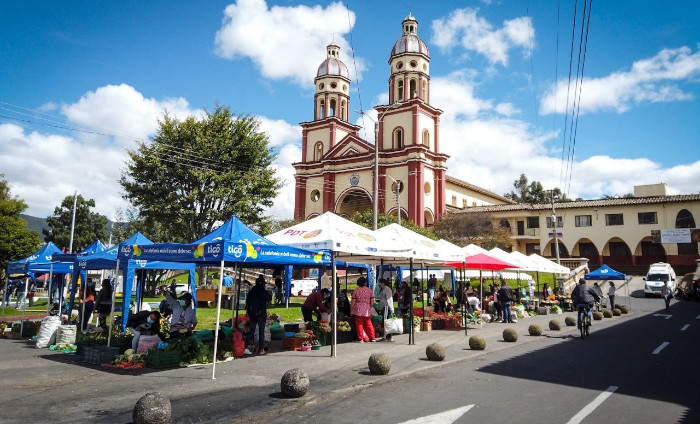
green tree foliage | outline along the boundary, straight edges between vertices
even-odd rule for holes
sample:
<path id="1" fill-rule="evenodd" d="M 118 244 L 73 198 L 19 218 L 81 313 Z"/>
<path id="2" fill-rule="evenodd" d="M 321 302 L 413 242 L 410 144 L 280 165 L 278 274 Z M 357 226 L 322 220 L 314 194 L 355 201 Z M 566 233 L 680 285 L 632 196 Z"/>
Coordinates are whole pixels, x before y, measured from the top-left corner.
<path id="1" fill-rule="evenodd" d="M 402 219 L 401 225 L 406 228 L 434 240 L 438 239 L 434 232 L 429 229 L 420 227 L 411 221 L 406 219 Z M 373 213 L 371 210 L 363 212 L 359 212 L 353 215 L 351 219 L 352 221 L 369 229 L 372 229 Z M 384 214 L 379 214 L 377 217 L 377 227 L 378 229 L 393 223 L 398 223 L 398 218 L 395 216 Z"/>
<path id="2" fill-rule="evenodd" d="M 7 267 L 9 262 L 27 257 L 36 251 L 40 246 L 41 241 L 37 233 L 30 229 L 26 228 L 26 221 L 20 217 L 20 213 L 27 209 L 27 205 L 23 200 L 12 196 L 9 184 L 5 179 L 3 174 L 0 174 L 0 276 L 3 281 Z"/>
<path id="3" fill-rule="evenodd" d="M 263 215 L 264 208 L 272 206 L 274 197 L 281 185 L 272 166 L 275 156 L 270 150 L 268 136 L 260 130 L 259 119 L 249 116 L 233 115 L 228 107 L 217 105 L 213 112 L 206 111 L 202 119 L 189 117 L 182 121 L 165 114 L 159 122 L 158 132 L 149 143 L 141 143 L 136 151 L 129 151 L 130 159 L 120 181 L 125 193 L 124 197 L 132 202 L 147 228 L 159 225 L 169 241 L 189 242 L 211 231 L 217 224 L 235 215 L 248 225 L 258 230 L 267 230 L 268 221 Z"/>
<path id="4" fill-rule="evenodd" d="M 87 200 L 81 195 L 77 196 L 74 234 L 73 241 L 73 252 L 77 252 L 93 243 L 96 239 L 105 242 L 106 234 L 107 218 L 90 210 L 95 207 L 95 202 L 92 198 Z M 73 210 L 74 196 L 68 196 L 63 199 L 60 205 L 55 208 L 53 215 L 47 218 L 47 223 L 50 230 L 42 230 L 44 235 L 44 240 L 53 242 L 60 248 L 69 249 Z"/>
<path id="5" fill-rule="evenodd" d="M 528 178 L 523 173 L 519 178 L 512 183 L 515 190 L 503 195 L 505 197 L 519 203 L 539 204 L 551 202 L 553 197 L 555 202 L 567 202 L 572 201 L 565 196 L 562 192 L 561 189 L 557 187 L 552 190 L 544 190 L 542 185 L 540 182 L 536 181 L 529 182 Z"/>
<path id="6" fill-rule="evenodd" d="M 494 247 L 498 247 L 505 249 L 509 246 L 512 234 L 509 228 L 497 226 L 493 226 L 493 218 L 488 212 L 465 212 L 448 214 L 436 223 L 434 227 L 435 234 L 442 238 L 460 246 L 465 246 L 472 243 L 477 244 L 486 249 L 490 249 Z"/>

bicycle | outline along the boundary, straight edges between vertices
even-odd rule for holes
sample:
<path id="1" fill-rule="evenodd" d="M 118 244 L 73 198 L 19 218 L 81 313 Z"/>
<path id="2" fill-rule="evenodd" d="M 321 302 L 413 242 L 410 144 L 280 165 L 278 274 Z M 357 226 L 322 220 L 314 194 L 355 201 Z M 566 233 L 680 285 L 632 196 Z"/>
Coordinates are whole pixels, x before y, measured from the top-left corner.
<path id="1" fill-rule="evenodd" d="M 578 324 L 580 331 L 582 340 L 589 335 L 590 331 L 592 310 L 590 305 L 578 305 Z M 581 318 L 583 314 L 583 319 Z"/>

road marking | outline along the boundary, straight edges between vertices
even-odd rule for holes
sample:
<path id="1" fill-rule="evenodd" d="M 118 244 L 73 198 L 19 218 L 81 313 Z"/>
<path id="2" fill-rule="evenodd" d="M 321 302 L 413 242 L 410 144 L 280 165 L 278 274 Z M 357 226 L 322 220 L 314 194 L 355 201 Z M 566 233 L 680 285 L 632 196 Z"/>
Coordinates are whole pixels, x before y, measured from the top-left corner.
<path id="1" fill-rule="evenodd" d="M 670 342 L 664 342 L 651 353 L 654 355 L 656 355 L 660 353 L 664 348 L 670 344 Z"/>
<path id="2" fill-rule="evenodd" d="M 688 327 L 689 329 L 689 324 L 684 325 L 681 329 L 681 331 L 685 331 Z"/>
<path id="3" fill-rule="evenodd" d="M 569 420 L 567 424 L 578 424 L 582 422 L 584 418 L 588 416 L 591 413 L 610 396 L 618 389 L 618 386 L 610 386 L 606 391 L 599 394 L 592 402 L 587 405 L 581 410 L 573 417 Z"/>
<path id="4" fill-rule="evenodd" d="M 468 411 L 476 405 L 472 404 L 466 406 L 435 414 L 407 421 L 399 424 L 452 424 Z"/>
<path id="5" fill-rule="evenodd" d="M 653 316 L 656 316 L 665 317 L 665 319 L 669 319 L 673 316 L 672 315 L 664 314 L 653 314 Z"/>

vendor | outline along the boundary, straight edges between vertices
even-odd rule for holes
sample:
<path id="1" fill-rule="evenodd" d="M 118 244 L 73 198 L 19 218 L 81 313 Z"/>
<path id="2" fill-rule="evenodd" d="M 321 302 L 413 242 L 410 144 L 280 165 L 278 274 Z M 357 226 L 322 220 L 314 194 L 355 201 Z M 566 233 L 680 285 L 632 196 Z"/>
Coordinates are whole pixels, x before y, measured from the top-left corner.
<path id="1" fill-rule="evenodd" d="M 170 335 L 171 339 L 190 335 L 197 324 L 196 312 L 193 308 L 193 296 L 188 292 L 183 293 L 179 298 L 175 298 L 174 293 L 165 291 L 162 287 L 163 292 L 172 312 L 170 323 Z"/>
<path id="2" fill-rule="evenodd" d="M 103 328 L 103 329 L 107 329 L 106 321 L 107 317 L 111 314 L 112 306 L 112 288 L 110 280 L 107 278 L 102 281 L 101 289 L 99 292 L 95 301 L 95 306 L 99 319 L 99 326 Z"/>
<path id="3" fill-rule="evenodd" d="M 311 293 L 307 298 L 301 308 L 302 313 L 304 322 L 309 322 L 313 320 L 312 314 L 315 313 L 317 317 L 317 320 L 320 320 L 320 313 L 329 313 L 330 311 L 324 304 L 324 299 L 329 293 L 329 289 L 325 288 L 320 289 L 322 290 Z"/>
<path id="4" fill-rule="evenodd" d="M 134 335 L 132 341 L 132 348 L 135 353 L 137 351 L 139 339 L 141 335 L 157 335 L 160 331 L 160 313 L 156 311 L 140 311 L 140 312 L 130 315 L 127 321 L 127 327 Z"/>
<path id="5" fill-rule="evenodd" d="M 438 291 L 434 299 L 433 298 L 434 310 L 436 312 L 454 312 L 454 309 L 452 305 L 449 297 L 442 286 L 441 286 Z"/>

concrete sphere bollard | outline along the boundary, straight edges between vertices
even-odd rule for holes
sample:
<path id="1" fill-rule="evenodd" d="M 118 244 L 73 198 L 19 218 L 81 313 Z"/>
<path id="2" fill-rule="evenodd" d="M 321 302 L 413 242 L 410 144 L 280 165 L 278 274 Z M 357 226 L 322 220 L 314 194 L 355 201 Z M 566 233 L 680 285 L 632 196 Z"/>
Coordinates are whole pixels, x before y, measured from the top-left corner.
<path id="1" fill-rule="evenodd" d="M 613 316 L 620 316 L 622 312 L 621 311 L 620 309 L 616 308 L 612 311 Z"/>
<path id="2" fill-rule="evenodd" d="M 559 321 L 557 320 L 551 320 L 549 323 L 549 329 L 553 331 L 557 331 L 561 330 L 561 325 Z"/>
<path id="3" fill-rule="evenodd" d="M 286 371 L 281 380 L 281 391 L 286 397 L 293 398 L 298 398 L 304 396 L 308 389 L 310 383 L 309 378 L 305 372 L 299 368 L 294 368 Z"/>
<path id="4" fill-rule="evenodd" d="M 426 355 L 429 360 L 434 361 L 443 361 L 445 358 L 445 348 L 441 345 L 437 343 L 433 343 L 426 347 Z"/>
<path id="5" fill-rule="evenodd" d="M 629 308 L 626 306 L 620 306 L 619 308 L 622 314 L 628 314 L 629 312 Z"/>
<path id="6" fill-rule="evenodd" d="M 605 310 L 604 312 L 603 310 L 603 316 L 606 318 L 612 318 L 613 314 L 614 313 L 609 310 Z"/>
<path id="7" fill-rule="evenodd" d="M 512 342 L 517 342 L 518 339 L 518 335 L 515 329 L 511 328 L 508 328 L 503 331 L 502 336 L 504 341 L 507 342 L 514 343 Z"/>
<path id="8" fill-rule="evenodd" d="M 528 331 L 531 337 L 532 336 L 541 336 L 542 334 L 542 330 L 540 326 L 538 325 L 533 324 L 528 327 Z"/>
<path id="9" fill-rule="evenodd" d="M 483 337 L 475 336 L 471 336 L 469 339 L 469 345 L 472 350 L 484 350 L 486 346 L 486 341 Z"/>
<path id="10" fill-rule="evenodd" d="M 576 323 L 576 318 L 569 316 L 568 315 L 565 319 L 565 322 L 566 326 L 576 326 L 577 322 Z"/>
<path id="11" fill-rule="evenodd" d="M 605 313 L 596 311 L 597 312 L 593 312 L 593 319 L 596 320 L 602 320 L 604 316 L 604 314 Z"/>
<path id="12" fill-rule="evenodd" d="M 371 374 L 380 375 L 384 375 L 388 374 L 391 368 L 391 360 L 389 356 L 385 353 L 373 353 L 369 358 L 368 362 L 368 366 Z"/>
<path id="13" fill-rule="evenodd" d="M 164 395 L 157 392 L 152 392 L 141 397 L 137 402 L 134 407 L 132 415 L 133 422 L 136 424 L 168 424 L 172 422 L 171 411 L 171 401 Z"/>

